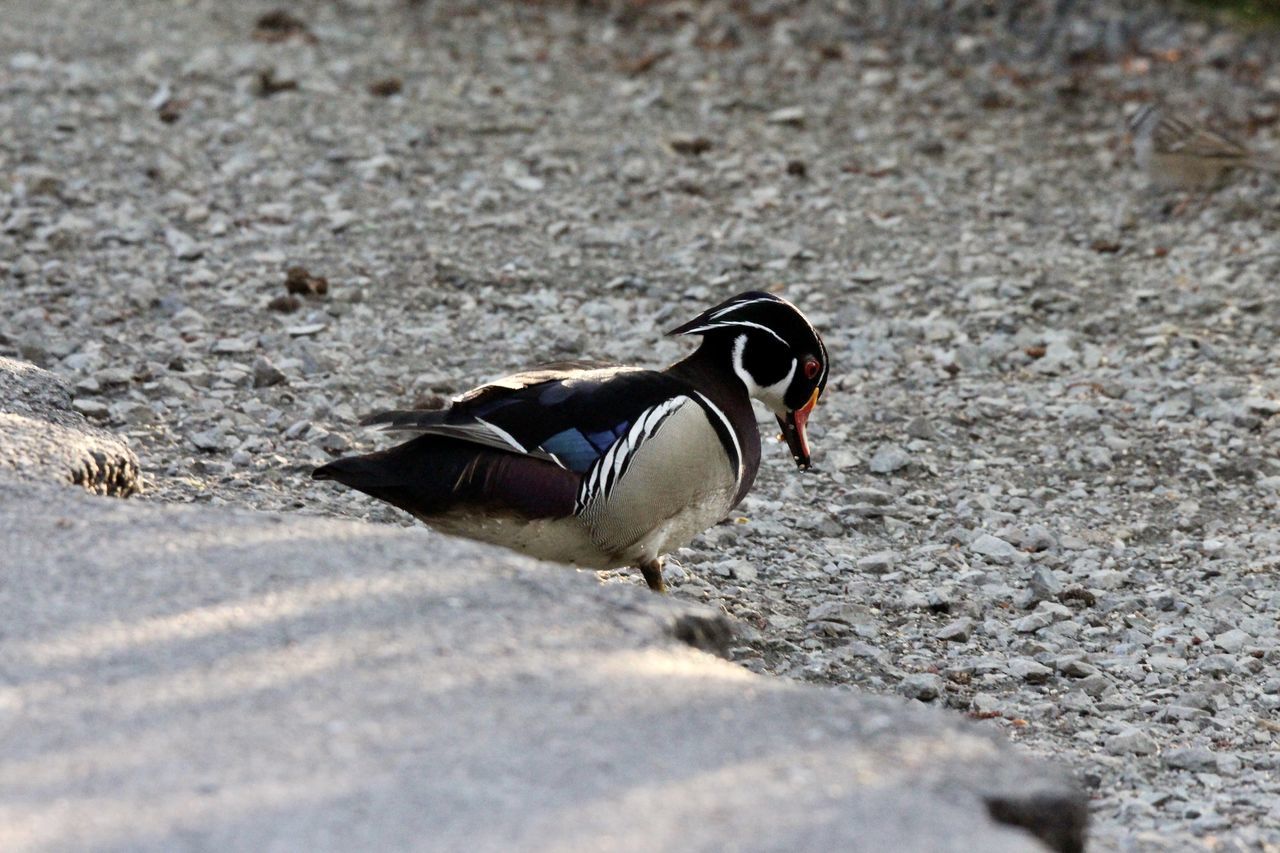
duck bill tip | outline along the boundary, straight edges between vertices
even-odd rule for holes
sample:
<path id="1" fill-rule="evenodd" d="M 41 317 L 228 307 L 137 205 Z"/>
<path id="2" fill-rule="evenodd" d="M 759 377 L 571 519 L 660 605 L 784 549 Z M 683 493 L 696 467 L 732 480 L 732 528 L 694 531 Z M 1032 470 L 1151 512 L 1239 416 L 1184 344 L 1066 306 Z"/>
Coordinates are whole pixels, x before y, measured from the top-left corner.
<path id="1" fill-rule="evenodd" d="M 798 468 L 803 471 L 811 470 L 811 456 L 807 438 L 807 420 L 817 402 L 818 393 L 816 389 L 807 403 L 800 409 L 788 412 L 777 419 L 794 460 Z"/>

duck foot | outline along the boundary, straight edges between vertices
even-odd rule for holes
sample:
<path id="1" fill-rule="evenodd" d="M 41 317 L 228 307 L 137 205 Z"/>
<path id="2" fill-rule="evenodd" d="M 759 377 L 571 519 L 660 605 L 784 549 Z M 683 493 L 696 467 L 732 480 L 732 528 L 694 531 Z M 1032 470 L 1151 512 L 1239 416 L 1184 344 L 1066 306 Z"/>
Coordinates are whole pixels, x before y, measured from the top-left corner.
<path id="1" fill-rule="evenodd" d="M 656 558 L 640 564 L 639 567 L 649 588 L 654 592 L 663 593 L 667 592 L 662 573 L 662 562 L 660 558 Z"/>

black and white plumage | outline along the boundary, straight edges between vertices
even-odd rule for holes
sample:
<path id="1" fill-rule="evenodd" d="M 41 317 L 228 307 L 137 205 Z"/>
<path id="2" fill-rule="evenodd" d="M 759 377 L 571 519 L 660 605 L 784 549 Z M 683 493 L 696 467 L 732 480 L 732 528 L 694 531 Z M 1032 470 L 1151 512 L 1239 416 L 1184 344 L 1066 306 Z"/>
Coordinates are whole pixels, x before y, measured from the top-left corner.
<path id="1" fill-rule="evenodd" d="M 750 399 L 758 399 L 775 413 L 798 467 L 809 468 L 806 421 L 828 380 L 827 353 L 815 329 L 792 304 L 772 294 L 742 293 L 671 332 L 702 337 L 693 354 L 662 371 L 586 362 L 556 363 L 507 376 L 462 394 L 446 409 L 389 411 L 370 416 L 363 423 L 415 436 L 403 444 L 366 455 L 340 459 L 315 470 L 313 477 L 338 481 L 405 510 L 441 531 L 503 545 L 534 556 L 599 569 L 638 565 L 652 588 L 662 590 L 660 559 L 724 517 L 749 491 L 760 463 L 760 440 Z"/>

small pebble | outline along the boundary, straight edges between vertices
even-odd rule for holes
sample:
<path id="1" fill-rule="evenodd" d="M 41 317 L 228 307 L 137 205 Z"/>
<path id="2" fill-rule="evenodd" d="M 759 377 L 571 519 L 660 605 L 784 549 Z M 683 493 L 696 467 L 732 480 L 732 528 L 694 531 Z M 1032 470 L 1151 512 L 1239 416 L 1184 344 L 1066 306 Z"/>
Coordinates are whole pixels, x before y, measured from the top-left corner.
<path id="1" fill-rule="evenodd" d="M 944 691 L 944 681 L 939 675 L 927 673 L 918 673 L 905 676 L 900 685 L 900 692 L 907 697 L 923 702 L 931 702 L 938 698 Z"/>

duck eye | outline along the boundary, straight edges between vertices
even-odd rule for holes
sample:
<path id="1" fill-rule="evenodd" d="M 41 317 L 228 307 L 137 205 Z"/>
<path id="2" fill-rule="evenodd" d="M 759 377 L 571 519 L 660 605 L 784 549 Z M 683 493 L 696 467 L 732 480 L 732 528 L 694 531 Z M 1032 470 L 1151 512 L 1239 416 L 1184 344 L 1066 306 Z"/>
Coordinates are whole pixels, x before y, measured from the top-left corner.
<path id="1" fill-rule="evenodd" d="M 804 374 L 806 378 L 812 380 L 820 373 L 820 364 L 816 358 L 810 356 L 805 359 L 803 367 Z"/>

